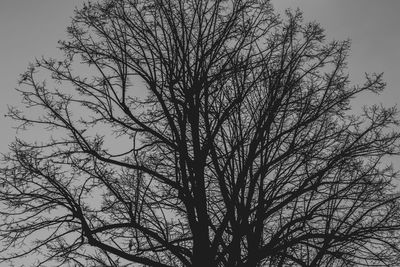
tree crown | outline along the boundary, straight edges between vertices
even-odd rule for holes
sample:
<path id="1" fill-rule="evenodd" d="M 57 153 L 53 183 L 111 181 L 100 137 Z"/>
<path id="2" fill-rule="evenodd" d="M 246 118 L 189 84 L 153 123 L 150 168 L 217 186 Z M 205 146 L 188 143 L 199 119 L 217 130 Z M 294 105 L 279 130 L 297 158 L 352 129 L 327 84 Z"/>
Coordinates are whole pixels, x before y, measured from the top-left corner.
<path id="1" fill-rule="evenodd" d="M 0 234 L 5 246 L 0 257 L 4 262 L 35 254 L 38 266 L 51 262 L 70 266 L 134 266 L 139 263 L 145 266 L 327 266 L 397 265 L 399 255 L 399 204 L 394 182 L 396 175 L 392 168 L 384 165 L 384 158 L 399 153 L 397 109 L 379 106 L 365 107 L 360 115 L 350 114 L 350 100 L 365 91 L 380 92 L 385 86 L 381 74 L 367 75 L 364 86 L 351 86 L 346 71 L 346 58 L 350 48 L 349 41 L 326 41 L 324 32 L 317 23 L 303 23 L 301 11 L 288 11 L 284 19 L 275 14 L 269 1 L 239 0 L 194 0 L 174 1 L 108 0 L 87 4 L 76 12 L 68 31 L 69 39 L 59 43 L 66 56 L 63 60 L 39 59 L 22 76 L 20 90 L 27 112 L 12 107 L 8 115 L 23 127 L 42 127 L 52 134 L 48 139 L 33 143 L 17 139 L 11 146 L 11 152 L 3 157 L 6 164 L 1 170 L 0 200 L 3 206 Z M 49 73 L 51 83 L 41 83 L 38 71 Z"/>

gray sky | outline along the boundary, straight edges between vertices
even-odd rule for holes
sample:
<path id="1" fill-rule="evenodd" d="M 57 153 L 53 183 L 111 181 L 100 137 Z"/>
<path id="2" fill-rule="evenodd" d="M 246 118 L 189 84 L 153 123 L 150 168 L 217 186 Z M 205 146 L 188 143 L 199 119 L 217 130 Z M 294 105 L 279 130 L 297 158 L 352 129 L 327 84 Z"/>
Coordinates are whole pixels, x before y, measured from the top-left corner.
<path id="1" fill-rule="evenodd" d="M 7 110 L 7 105 L 20 104 L 20 99 L 19 94 L 13 89 L 17 87 L 17 82 L 19 75 L 25 71 L 29 63 L 42 56 L 59 56 L 62 54 L 57 51 L 57 41 L 66 37 L 66 28 L 69 24 L 75 6 L 79 6 L 85 1 L 81 0 L 0 0 L 0 110 L 0 153 L 6 152 L 9 143 L 14 139 L 15 131 L 12 127 L 16 125 L 9 119 L 3 117 Z"/>
<path id="2" fill-rule="evenodd" d="M 398 14 L 400 11 L 400 0 L 365 0 L 272 0 L 277 10 L 281 11 L 288 7 L 293 8 L 300 7 L 303 12 L 306 21 L 318 21 L 326 31 L 328 40 L 336 39 L 341 40 L 350 38 L 352 42 L 350 57 L 348 57 L 350 78 L 355 83 L 359 83 L 363 82 L 364 72 L 384 72 L 384 78 L 387 83 L 387 90 L 378 98 L 374 95 L 366 95 L 359 98 L 357 102 L 365 104 L 380 103 L 390 106 L 400 103 L 400 92 L 399 88 L 400 82 L 400 17 Z"/>
<path id="3" fill-rule="evenodd" d="M 378 98 L 367 95 L 361 98 L 359 102 L 367 104 L 381 102 L 387 105 L 392 105 L 400 102 L 400 92 L 398 88 L 400 81 L 400 17 L 398 13 L 400 9 L 400 0 L 272 0 L 275 6 L 279 12 L 289 7 L 294 8 L 299 6 L 304 12 L 306 21 L 317 20 L 326 30 L 328 39 L 352 39 L 352 51 L 349 61 L 349 71 L 354 82 L 362 82 L 363 72 L 385 72 L 385 79 L 388 84 L 387 91 Z M 33 61 L 35 57 L 59 55 L 56 48 L 58 39 L 63 39 L 75 6 L 80 6 L 84 0 L 0 0 L 0 111 L 1 115 L 6 114 L 7 104 L 19 104 L 20 100 L 18 94 L 13 90 L 17 85 L 17 80 L 20 73 L 24 72 L 29 62 Z M 10 128 L 14 123 L 0 115 L 0 152 L 5 152 L 9 143 L 13 140 L 16 131 Z"/>

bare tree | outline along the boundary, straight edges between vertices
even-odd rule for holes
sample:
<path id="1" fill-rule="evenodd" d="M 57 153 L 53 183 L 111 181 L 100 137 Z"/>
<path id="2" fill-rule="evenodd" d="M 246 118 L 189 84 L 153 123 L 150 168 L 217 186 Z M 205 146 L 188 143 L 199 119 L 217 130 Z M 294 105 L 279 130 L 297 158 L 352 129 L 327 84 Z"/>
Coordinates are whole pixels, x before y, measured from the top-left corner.
<path id="1" fill-rule="evenodd" d="M 395 109 L 378 106 L 367 107 L 357 116 L 351 110 L 350 100 L 367 90 L 378 94 L 385 86 L 380 75 L 367 75 L 365 85 L 351 86 L 345 68 L 350 41 L 326 42 L 324 32 L 317 23 L 304 23 L 300 11 L 288 12 L 284 19 L 274 13 L 269 1 L 241 0 L 107 0 L 100 3 L 89 3 L 77 11 L 68 30 L 70 38 L 59 45 L 65 53 L 65 60 L 40 59 L 22 75 L 20 89 L 26 109 L 10 108 L 9 116 L 20 123 L 21 128 L 45 129 L 37 143 L 18 139 L 10 146 L 11 152 L 4 156 L 5 165 L 1 170 L 1 236 L 4 246 L 0 257 L 5 262 L 27 257 L 37 266 L 138 266 L 334 266 L 399 266 L 400 218 L 398 196 L 395 186 L 396 173 L 386 163 L 389 156 L 399 154 L 399 133 L 394 130 L 399 124 Z M 51 75 L 45 84 L 43 72 Z"/>

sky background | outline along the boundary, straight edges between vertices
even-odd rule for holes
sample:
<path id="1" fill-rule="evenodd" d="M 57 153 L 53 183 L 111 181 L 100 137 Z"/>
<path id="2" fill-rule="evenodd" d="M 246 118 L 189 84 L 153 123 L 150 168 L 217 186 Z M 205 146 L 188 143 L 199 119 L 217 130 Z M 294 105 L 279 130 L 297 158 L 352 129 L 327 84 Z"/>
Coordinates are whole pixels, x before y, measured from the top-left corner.
<path id="1" fill-rule="evenodd" d="M 352 42 L 352 51 L 348 60 L 350 76 L 354 84 L 361 83 L 365 72 L 385 72 L 384 76 L 388 85 L 386 91 L 379 97 L 372 95 L 365 95 L 359 98 L 356 105 L 376 103 L 382 103 L 389 106 L 400 103 L 400 18 L 398 14 L 400 10 L 400 0 L 271 0 L 280 13 L 287 8 L 294 8 L 299 7 L 304 13 L 305 21 L 317 21 L 325 28 L 328 40 L 341 40 L 350 38 Z M 19 105 L 20 97 L 15 91 L 19 74 L 25 71 L 29 63 L 42 56 L 58 57 L 62 55 L 57 50 L 57 41 L 66 37 L 66 28 L 69 24 L 74 8 L 83 4 L 84 0 L 0 0 L 0 153 L 6 152 L 8 144 L 14 139 L 15 131 L 12 127 L 14 123 L 3 116 L 7 110 L 7 105 Z"/>

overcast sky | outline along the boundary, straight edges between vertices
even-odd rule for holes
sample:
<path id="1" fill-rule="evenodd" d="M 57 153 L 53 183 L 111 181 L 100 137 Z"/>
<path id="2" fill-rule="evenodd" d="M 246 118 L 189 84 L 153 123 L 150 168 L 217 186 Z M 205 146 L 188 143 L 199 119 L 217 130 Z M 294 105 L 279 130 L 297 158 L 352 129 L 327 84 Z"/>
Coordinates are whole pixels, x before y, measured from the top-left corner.
<path id="1" fill-rule="evenodd" d="M 294 8 L 299 7 L 303 10 L 306 20 L 318 21 L 326 30 L 328 39 L 345 39 L 350 38 L 352 42 L 352 51 L 349 61 L 349 71 L 354 82 L 362 82 L 363 72 L 385 72 L 385 79 L 388 84 L 387 90 L 380 98 L 365 96 L 359 100 L 363 103 L 381 102 L 387 105 L 392 105 L 400 102 L 400 92 L 398 88 L 400 81 L 400 18 L 398 14 L 400 10 L 400 0 L 272 0 L 275 6 L 280 12 L 286 8 Z M 73 14 L 74 7 L 82 4 L 84 0 L 0 0 L 0 93 L 0 113 L 5 115 L 8 104 L 17 104 L 21 101 L 14 89 L 17 85 L 18 75 L 25 70 L 29 62 L 33 61 L 35 57 L 48 56 L 57 56 L 57 40 L 62 39 L 66 36 L 65 31 Z M 0 152 L 5 152 L 9 143 L 13 140 L 16 131 L 10 128 L 14 123 L 0 116 Z"/>

